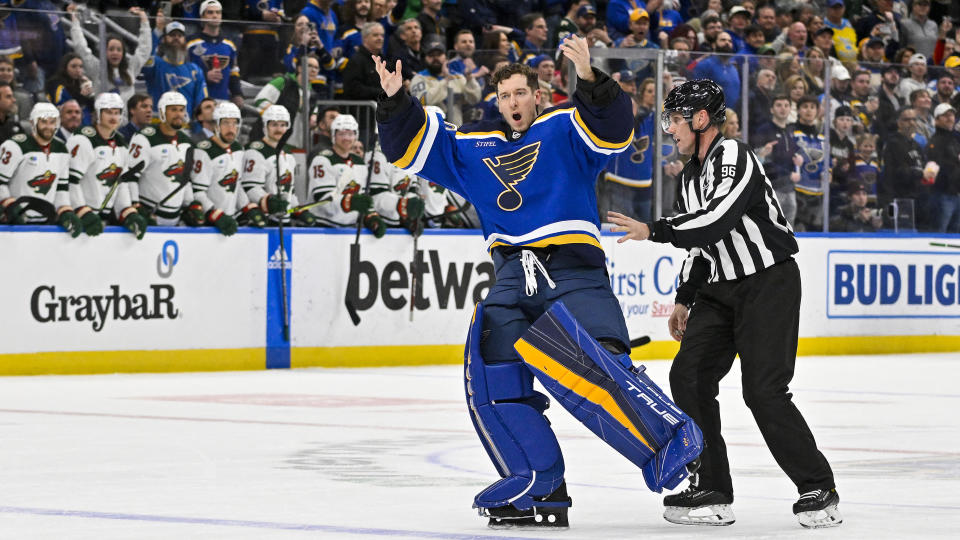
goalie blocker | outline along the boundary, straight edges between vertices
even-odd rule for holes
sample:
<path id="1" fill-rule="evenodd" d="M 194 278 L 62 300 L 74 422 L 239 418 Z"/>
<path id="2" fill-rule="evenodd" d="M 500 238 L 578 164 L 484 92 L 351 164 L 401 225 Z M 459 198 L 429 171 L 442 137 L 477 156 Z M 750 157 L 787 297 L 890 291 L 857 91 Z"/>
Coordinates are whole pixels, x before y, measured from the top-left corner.
<path id="1" fill-rule="evenodd" d="M 696 459 L 702 449 L 701 432 L 692 420 L 675 405 L 645 373 L 645 367 L 635 367 L 627 354 L 613 355 L 587 333 L 559 300 L 524 333 L 514 346 L 525 363 L 485 363 L 479 352 L 484 306 L 477 306 L 465 351 L 466 394 L 473 424 L 502 479 L 476 495 L 474 506 L 484 516 L 490 517 L 490 527 L 529 526 L 567 526 L 567 508 L 571 505 L 563 479 L 564 469 L 560 447 L 543 413 L 549 405 L 549 398 L 531 389 L 534 375 L 559 403 L 607 443 L 642 470 L 648 488 L 655 492 L 676 487 L 687 475 L 686 464 Z"/>

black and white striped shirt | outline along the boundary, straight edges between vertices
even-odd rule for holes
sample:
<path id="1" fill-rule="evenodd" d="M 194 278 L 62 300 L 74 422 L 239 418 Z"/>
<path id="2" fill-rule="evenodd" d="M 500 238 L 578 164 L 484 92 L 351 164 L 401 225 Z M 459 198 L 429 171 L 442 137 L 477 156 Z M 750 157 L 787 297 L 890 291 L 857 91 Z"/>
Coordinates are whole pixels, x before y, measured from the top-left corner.
<path id="1" fill-rule="evenodd" d="M 680 177 L 677 200 L 680 214 L 653 222 L 650 240 L 688 249 L 688 256 L 682 265 L 676 302 L 689 306 L 697 289 L 702 284 L 736 279 L 753 274 L 789 258 L 799 250 L 792 228 L 785 218 L 772 187 L 757 156 L 745 143 L 717 135 L 709 146 L 703 166 L 698 170 L 696 159 L 689 160 Z"/>

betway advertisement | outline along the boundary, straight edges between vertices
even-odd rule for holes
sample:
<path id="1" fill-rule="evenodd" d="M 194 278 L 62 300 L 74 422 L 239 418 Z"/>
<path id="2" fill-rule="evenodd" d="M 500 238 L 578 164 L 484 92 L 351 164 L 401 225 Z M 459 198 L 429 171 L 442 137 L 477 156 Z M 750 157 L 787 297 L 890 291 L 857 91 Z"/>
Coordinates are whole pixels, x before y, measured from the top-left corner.
<path id="1" fill-rule="evenodd" d="M 166 232 L 162 229 L 152 230 L 139 242 L 127 232 L 108 232 L 92 238 L 84 236 L 74 239 L 57 229 L 40 232 L 0 232 L 8 256 L 0 269 L 0 281 L 9 285 L 0 289 L 0 303 L 4 314 L 0 330 L 4 353 L 229 348 L 263 347 L 264 343 L 266 272 L 262 254 L 266 252 L 266 234 L 240 234 L 228 239 L 218 235 Z"/>
<path id="2" fill-rule="evenodd" d="M 479 233 L 428 232 L 419 239 L 415 265 L 412 237 L 393 231 L 380 240 L 364 234 L 355 246 L 352 233 L 296 234 L 293 242 L 292 317 L 293 347 L 327 347 L 397 345 L 461 345 L 475 304 L 484 297 L 494 281 L 493 266 Z M 960 335 L 960 248 L 930 245 L 945 242 L 932 237 L 870 236 L 801 237 L 798 257 L 803 287 L 800 337 L 930 335 Z M 631 338 L 648 336 L 655 341 L 670 341 L 666 323 L 672 311 L 678 273 L 687 252 L 662 244 L 631 242 L 618 244 L 614 235 L 602 237 L 611 286 L 620 303 Z M 411 284 L 415 278 L 418 290 L 411 320 Z"/>

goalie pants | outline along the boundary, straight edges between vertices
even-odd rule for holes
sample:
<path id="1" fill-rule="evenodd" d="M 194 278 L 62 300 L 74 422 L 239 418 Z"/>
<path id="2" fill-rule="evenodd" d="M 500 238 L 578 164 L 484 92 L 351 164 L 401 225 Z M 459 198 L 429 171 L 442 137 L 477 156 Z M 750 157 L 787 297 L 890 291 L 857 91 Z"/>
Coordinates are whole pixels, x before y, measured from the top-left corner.
<path id="1" fill-rule="evenodd" d="M 701 460 L 698 487 L 732 494 L 733 490 L 717 399 L 720 380 L 728 373 L 736 356 L 740 357 L 744 401 L 751 411 L 766 443 L 777 463 L 802 493 L 818 488 L 827 489 L 835 487 L 833 474 L 827 460 L 817 448 L 813 435 L 800 412 L 792 401 L 788 386 L 793 377 L 797 346 L 801 284 L 798 266 L 792 258 L 741 279 L 707 284 L 698 291 L 678 353 L 671 367 L 670 384 L 674 402 L 700 425 L 705 445 Z"/>
<path id="2" fill-rule="evenodd" d="M 550 288 L 541 272 L 536 272 L 538 291 L 530 297 L 525 294 L 524 274 L 519 250 L 508 251 L 501 248 L 492 251 L 497 281 L 483 302 L 485 312 L 481 350 L 485 361 L 489 363 L 522 361 L 513 346 L 527 329 L 557 300 L 561 300 L 594 339 L 609 339 L 621 343 L 627 350 L 629 341 L 626 326 L 618 300 L 613 294 L 605 266 L 592 266 L 562 247 L 552 249 L 533 249 L 555 283 L 556 288 Z"/>

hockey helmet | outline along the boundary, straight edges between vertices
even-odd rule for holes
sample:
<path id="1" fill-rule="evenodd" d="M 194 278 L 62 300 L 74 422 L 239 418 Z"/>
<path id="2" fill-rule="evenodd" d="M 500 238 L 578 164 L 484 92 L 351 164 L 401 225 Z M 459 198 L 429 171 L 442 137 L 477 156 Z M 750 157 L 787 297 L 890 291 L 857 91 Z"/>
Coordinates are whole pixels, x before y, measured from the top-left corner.
<path id="1" fill-rule="evenodd" d="M 181 105 L 186 108 L 188 104 L 186 98 L 181 93 L 174 91 L 169 91 L 162 94 L 158 101 L 157 106 L 158 115 L 161 122 L 166 122 L 166 108 L 169 106 Z"/>
<path id="2" fill-rule="evenodd" d="M 228 119 L 232 118 L 237 120 L 239 125 L 242 119 L 241 113 L 238 107 L 233 103 L 226 101 L 217 105 L 213 113 L 213 119 L 216 132 L 219 133 L 220 123 L 221 119 Z"/>
<path id="3" fill-rule="evenodd" d="M 111 92 L 104 92 L 97 96 L 94 103 L 95 117 L 95 121 L 99 123 L 102 110 L 119 109 L 122 113 L 125 107 L 122 99 L 117 93 Z"/>
<path id="4" fill-rule="evenodd" d="M 340 114 L 331 122 L 330 126 L 331 138 L 335 138 L 338 131 L 352 131 L 359 134 L 359 126 L 354 116 L 347 114 Z"/>
<path id="5" fill-rule="evenodd" d="M 33 107 L 30 114 L 30 121 L 35 134 L 37 130 L 38 121 L 43 118 L 52 118 L 56 119 L 56 129 L 60 129 L 60 113 L 57 107 L 51 103 L 45 102 L 38 102 Z"/>
<path id="6" fill-rule="evenodd" d="M 290 114 L 284 106 L 273 104 L 263 111 L 262 118 L 265 126 L 271 121 L 281 121 L 286 122 L 289 126 L 290 122 Z"/>
<path id="7" fill-rule="evenodd" d="M 661 115 L 661 127 L 665 131 L 670 127 L 670 115 L 680 113 L 687 122 L 691 122 L 695 113 L 700 110 L 705 110 L 709 118 L 709 124 L 720 126 L 724 123 L 726 116 L 726 110 L 724 93 L 720 86 L 712 80 L 700 79 L 685 82 L 673 88 L 666 97 Z"/>

